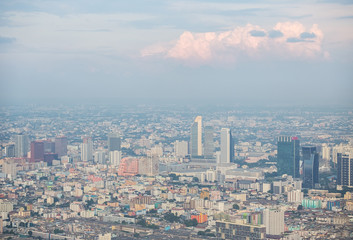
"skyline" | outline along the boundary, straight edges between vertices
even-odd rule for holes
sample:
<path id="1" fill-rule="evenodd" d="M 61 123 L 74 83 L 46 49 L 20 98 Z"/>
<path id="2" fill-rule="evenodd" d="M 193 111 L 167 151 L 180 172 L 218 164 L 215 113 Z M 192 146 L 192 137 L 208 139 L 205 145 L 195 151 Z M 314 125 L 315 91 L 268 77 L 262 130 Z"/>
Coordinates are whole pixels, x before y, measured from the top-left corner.
<path id="1" fill-rule="evenodd" d="M 337 105 L 352 106 L 353 74 L 352 62 L 353 50 L 352 16 L 353 4 L 348 1 L 287 1 L 278 3 L 271 1 L 256 1 L 250 4 L 245 1 L 191 1 L 156 1 L 125 3 L 111 1 L 99 2 L 39 1 L 13 1 L 0 3 L 0 86 L 2 90 L 0 101 L 4 104 L 42 102 L 64 103 L 69 102 L 97 102 L 108 103 L 121 101 L 142 103 L 159 101 L 176 103 L 193 101 L 197 104 L 203 103 L 250 105 L 272 104 L 295 105 Z"/>

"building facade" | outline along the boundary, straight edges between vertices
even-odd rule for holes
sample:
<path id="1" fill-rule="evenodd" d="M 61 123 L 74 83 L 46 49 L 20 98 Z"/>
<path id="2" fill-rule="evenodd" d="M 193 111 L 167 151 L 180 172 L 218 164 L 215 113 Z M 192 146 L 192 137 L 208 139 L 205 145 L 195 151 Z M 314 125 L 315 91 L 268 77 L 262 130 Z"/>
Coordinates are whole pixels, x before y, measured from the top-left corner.
<path id="1" fill-rule="evenodd" d="M 214 156 L 214 152 L 215 148 L 214 143 L 214 130 L 212 126 L 206 126 L 204 129 L 204 157 L 207 158 L 213 158 Z"/>
<path id="2" fill-rule="evenodd" d="M 60 159 L 62 156 L 66 156 L 67 154 L 67 143 L 68 145 L 67 137 L 63 136 L 59 136 L 61 137 L 56 137 L 55 140 L 55 153 L 59 155 L 58 156 Z"/>
<path id="3" fill-rule="evenodd" d="M 221 131 L 221 152 L 220 163 L 229 163 L 233 160 L 234 156 L 234 147 L 233 140 L 231 132 L 232 131 L 228 128 L 222 128 Z"/>
<path id="4" fill-rule="evenodd" d="M 302 151 L 303 171 L 303 187 L 306 188 L 314 188 L 316 183 L 317 185 L 319 182 L 319 155 L 317 151 L 316 147 L 312 146 L 304 146 L 306 147 L 302 147 Z"/>
<path id="5" fill-rule="evenodd" d="M 299 178 L 300 176 L 299 170 L 300 154 L 300 142 L 298 138 L 296 137 L 280 136 L 282 137 L 278 137 L 277 146 L 277 165 L 278 173 L 281 175 L 285 174 L 293 176 L 295 178 Z"/>
<path id="6" fill-rule="evenodd" d="M 203 155 L 202 140 L 202 118 L 201 116 L 197 116 L 194 121 L 191 128 L 191 136 L 190 140 L 191 150 L 191 156 L 194 157 L 200 157 Z"/>
<path id="7" fill-rule="evenodd" d="M 265 226 L 261 225 L 257 226 L 253 225 L 238 223 L 220 221 L 216 221 L 216 233 L 217 239 L 228 239 L 247 240 L 251 239 L 252 240 L 259 240 L 266 239 L 266 230 Z"/>
<path id="8" fill-rule="evenodd" d="M 112 133 L 108 135 L 108 149 L 109 153 L 111 151 L 121 151 L 121 138 L 119 134 L 117 133 Z"/>
<path id="9" fill-rule="evenodd" d="M 353 158 L 351 158 L 351 155 L 347 153 L 346 154 L 338 153 L 337 154 L 337 185 L 346 186 L 353 186 Z"/>

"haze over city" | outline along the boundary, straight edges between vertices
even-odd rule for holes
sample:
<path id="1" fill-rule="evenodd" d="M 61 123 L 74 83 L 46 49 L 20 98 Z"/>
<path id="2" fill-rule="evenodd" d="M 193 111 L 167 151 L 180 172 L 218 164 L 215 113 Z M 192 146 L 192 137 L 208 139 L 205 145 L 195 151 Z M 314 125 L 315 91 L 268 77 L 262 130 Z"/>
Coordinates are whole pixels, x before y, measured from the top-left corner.
<path id="1" fill-rule="evenodd" d="M 0 5 L 0 239 L 9 240 L 238 240 L 340 240 L 353 239 L 353 0 L 274 1 L 214 0 L 194 1 L 164 0 L 126 1 L 104 0 L 1 0 Z"/>
<path id="2" fill-rule="evenodd" d="M 23 1 L 0 1 L 0 49 L 1 103 L 89 102 L 119 103 L 156 101 L 208 103 L 314 105 L 352 105 L 352 83 L 353 69 L 352 65 L 353 47 L 352 18 L 353 6 L 351 1 L 250 1 L 138 1 Z"/>

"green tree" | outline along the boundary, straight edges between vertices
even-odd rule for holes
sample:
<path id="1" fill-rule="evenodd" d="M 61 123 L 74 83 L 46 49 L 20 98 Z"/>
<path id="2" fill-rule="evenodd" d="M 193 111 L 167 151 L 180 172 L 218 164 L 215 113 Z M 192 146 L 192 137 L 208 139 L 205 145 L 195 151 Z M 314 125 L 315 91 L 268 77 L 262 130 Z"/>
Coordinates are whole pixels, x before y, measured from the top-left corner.
<path id="1" fill-rule="evenodd" d="M 193 220 L 187 220 L 183 223 L 188 227 L 192 227 L 191 226 L 193 227 L 198 225 L 198 223 L 196 219 L 191 219 Z"/>
<path id="2" fill-rule="evenodd" d="M 238 210 L 239 210 L 239 205 L 237 204 L 233 204 L 233 209 Z"/>

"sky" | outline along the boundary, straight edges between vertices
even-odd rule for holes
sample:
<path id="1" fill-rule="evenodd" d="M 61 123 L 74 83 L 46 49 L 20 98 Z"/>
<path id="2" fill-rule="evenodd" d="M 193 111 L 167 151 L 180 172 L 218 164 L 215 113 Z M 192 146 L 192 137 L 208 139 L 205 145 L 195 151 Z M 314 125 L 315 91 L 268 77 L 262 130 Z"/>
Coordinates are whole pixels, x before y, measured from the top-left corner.
<path id="1" fill-rule="evenodd" d="M 45 103 L 122 103 L 135 102 L 215 104 L 256 105 L 328 105 L 353 106 L 353 0 L 290 1 L 286 0 L 237 1 L 217 0 L 192 1 L 150 0 L 139 1 L 93 0 L 30 0 L 5 0 L 0 2 L 0 101 L 7 104 L 36 102 Z"/>

